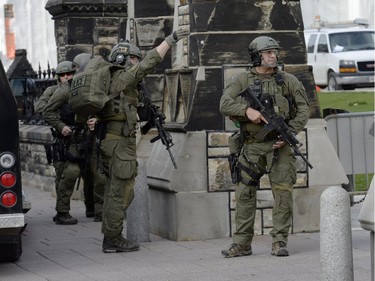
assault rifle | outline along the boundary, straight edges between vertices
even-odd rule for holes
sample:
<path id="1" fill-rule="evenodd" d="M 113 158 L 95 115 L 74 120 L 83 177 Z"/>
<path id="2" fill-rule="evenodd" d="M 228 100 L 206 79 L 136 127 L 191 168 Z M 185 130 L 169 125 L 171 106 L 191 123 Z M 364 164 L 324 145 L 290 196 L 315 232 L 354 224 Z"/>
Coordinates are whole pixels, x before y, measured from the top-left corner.
<path id="1" fill-rule="evenodd" d="M 254 81 L 254 86 L 249 86 L 238 94 L 249 102 L 251 107 L 259 111 L 266 120 L 267 124 L 263 128 L 256 137 L 261 139 L 267 133 L 275 130 L 279 134 L 281 139 L 287 143 L 292 149 L 296 155 L 300 156 L 307 165 L 312 169 L 313 167 L 306 158 L 300 151 L 299 148 L 302 145 L 295 137 L 290 131 L 284 121 L 284 117 L 276 115 L 272 107 L 269 103 L 272 101 L 266 99 L 266 104 L 268 103 L 267 107 L 260 101 L 258 97 L 261 97 L 262 93 L 261 84 L 259 80 Z"/>
<path id="2" fill-rule="evenodd" d="M 170 148 L 174 145 L 173 140 L 171 136 L 164 127 L 165 121 L 165 115 L 157 111 L 158 107 L 152 103 L 149 95 L 142 83 L 139 83 L 139 90 L 143 92 L 144 96 L 144 104 L 142 110 L 142 114 L 139 110 L 138 113 L 142 121 L 149 120 L 145 125 L 141 127 L 141 134 L 143 135 L 147 134 L 150 129 L 155 127 L 158 131 L 158 135 L 150 140 L 151 143 L 153 143 L 160 139 L 162 143 L 166 148 L 168 152 L 172 162 L 175 169 L 177 169 L 177 165 L 174 158 L 172 152 L 171 154 Z"/>

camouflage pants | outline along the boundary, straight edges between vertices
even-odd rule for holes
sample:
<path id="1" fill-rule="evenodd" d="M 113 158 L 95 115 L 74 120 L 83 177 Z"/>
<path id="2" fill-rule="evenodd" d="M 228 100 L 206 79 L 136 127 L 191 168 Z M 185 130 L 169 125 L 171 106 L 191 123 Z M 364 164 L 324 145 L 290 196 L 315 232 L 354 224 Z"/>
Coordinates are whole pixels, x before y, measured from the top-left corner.
<path id="1" fill-rule="evenodd" d="M 53 165 L 55 170 L 55 185 L 56 193 L 58 188 L 58 187 L 65 167 L 64 162 L 60 161 L 53 161 Z"/>
<path id="2" fill-rule="evenodd" d="M 272 166 L 269 176 L 274 202 L 272 214 L 273 227 L 270 233 L 274 242 L 281 241 L 287 243 L 288 235 L 293 214 L 293 196 L 292 198 L 293 185 L 296 181 L 296 171 L 293 157 L 290 148 L 286 145 L 278 150 L 278 159 L 272 164 L 274 156 L 272 146 L 275 140 L 259 143 L 246 142 L 243 153 L 240 157 L 239 161 L 245 166 L 258 173 Z M 256 214 L 256 200 L 257 186 L 248 186 L 240 182 L 236 187 L 235 193 L 236 199 L 236 207 L 235 218 L 236 230 L 233 236 L 233 242 L 242 245 L 250 245 L 254 235 L 254 226 Z M 243 171 L 241 171 L 241 176 L 247 179 L 252 179 Z"/>
<path id="3" fill-rule="evenodd" d="M 70 199 L 75 187 L 76 181 L 80 175 L 80 167 L 78 163 L 74 163 L 69 161 L 64 161 L 64 170 L 61 177 L 58 188 L 56 191 L 56 212 L 70 212 Z"/>
<path id="4" fill-rule="evenodd" d="M 136 150 L 136 137 L 123 137 L 107 133 L 106 139 L 103 140 L 101 144 L 100 150 L 103 162 L 103 168 L 107 178 L 105 187 L 103 211 L 102 233 L 108 237 L 114 237 L 119 235 L 122 233 L 123 225 L 123 221 L 125 217 L 125 212 L 130 205 L 134 197 L 134 193 L 135 177 L 137 173 Z"/>

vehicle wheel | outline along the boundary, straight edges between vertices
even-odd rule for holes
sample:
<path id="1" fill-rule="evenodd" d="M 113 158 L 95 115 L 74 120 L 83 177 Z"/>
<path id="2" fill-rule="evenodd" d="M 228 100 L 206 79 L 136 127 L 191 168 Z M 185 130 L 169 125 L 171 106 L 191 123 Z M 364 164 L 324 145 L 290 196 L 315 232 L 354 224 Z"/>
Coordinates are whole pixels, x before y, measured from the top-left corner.
<path id="1" fill-rule="evenodd" d="M 342 86 L 338 84 L 337 84 L 335 76 L 333 72 L 330 72 L 328 76 L 328 82 L 327 89 L 330 91 L 342 90 Z"/>
<path id="2" fill-rule="evenodd" d="M 20 234 L 15 237 L 14 242 L 15 243 L 12 243 L 0 244 L 0 262 L 13 262 L 17 261 L 20 257 L 22 253 L 22 245 L 21 234 Z"/>

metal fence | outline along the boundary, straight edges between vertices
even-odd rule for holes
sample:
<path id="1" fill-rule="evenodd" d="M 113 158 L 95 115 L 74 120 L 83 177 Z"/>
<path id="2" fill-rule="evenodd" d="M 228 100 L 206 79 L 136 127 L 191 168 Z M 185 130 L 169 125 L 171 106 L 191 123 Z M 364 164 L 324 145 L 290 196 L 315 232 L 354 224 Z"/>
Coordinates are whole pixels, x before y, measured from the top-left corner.
<path id="1" fill-rule="evenodd" d="M 374 172 L 374 112 L 364 112 L 362 113 L 344 113 L 329 115 L 325 118 L 327 125 L 327 133 L 334 147 L 346 173 L 350 181 L 352 189 L 354 192 L 358 190 L 356 186 L 356 176 L 361 175 L 365 176 L 367 190 L 368 189 Z"/>

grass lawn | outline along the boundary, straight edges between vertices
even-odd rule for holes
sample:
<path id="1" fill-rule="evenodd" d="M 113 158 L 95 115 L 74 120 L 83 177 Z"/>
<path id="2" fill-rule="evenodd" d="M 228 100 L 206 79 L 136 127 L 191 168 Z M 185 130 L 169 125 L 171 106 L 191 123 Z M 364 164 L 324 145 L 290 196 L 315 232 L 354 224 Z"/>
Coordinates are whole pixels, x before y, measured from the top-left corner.
<path id="1" fill-rule="evenodd" d="M 374 91 L 370 92 L 350 92 L 344 91 L 342 92 L 318 92 L 318 97 L 320 105 L 321 111 L 326 108 L 342 109 L 351 112 L 363 112 L 374 111 Z"/>
<path id="2" fill-rule="evenodd" d="M 328 108 L 341 109 L 346 110 L 352 113 L 357 112 L 365 112 L 374 111 L 374 91 L 370 92 L 353 92 L 344 91 L 336 92 L 326 92 L 318 92 L 318 97 L 320 105 L 321 111 L 322 113 L 324 108 Z M 355 175 L 355 179 L 356 191 L 363 191 L 368 189 L 372 178 L 374 174 L 370 173 L 367 180 L 365 174 L 361 175 Z"/>

